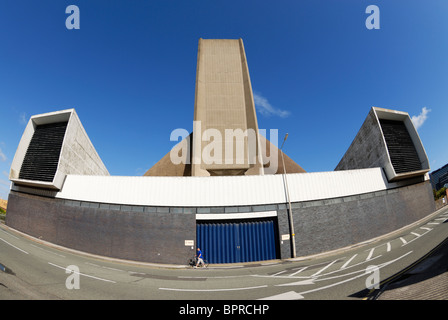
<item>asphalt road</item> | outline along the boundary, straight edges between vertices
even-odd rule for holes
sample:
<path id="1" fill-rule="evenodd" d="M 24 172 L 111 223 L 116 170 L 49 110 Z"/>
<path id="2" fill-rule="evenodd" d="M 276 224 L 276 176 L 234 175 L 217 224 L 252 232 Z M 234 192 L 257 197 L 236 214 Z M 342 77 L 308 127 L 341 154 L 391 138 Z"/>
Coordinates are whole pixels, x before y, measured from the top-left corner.
<path id="1" fill-rule="evenodd" d="M 109 259 L 83 254 L 48 244 L 17 232 L 0 224 L 0 300 L 15 299 L 96 299 L 203 300 L 291 300 L 295 299 L 326 300 L 366 299 L 367 286 L 376 287 L 381 282 L 418 261 L 448 237 L 448 207 L 429 216 L 424 220 L 392 235 L 342 251 L 311 257 L 292 259 L 284 261 L 276 260 L 250 264 L 212 265 L 205 269 L 189 269 L 183 266 L 174 266 L 142 264 Z"/>

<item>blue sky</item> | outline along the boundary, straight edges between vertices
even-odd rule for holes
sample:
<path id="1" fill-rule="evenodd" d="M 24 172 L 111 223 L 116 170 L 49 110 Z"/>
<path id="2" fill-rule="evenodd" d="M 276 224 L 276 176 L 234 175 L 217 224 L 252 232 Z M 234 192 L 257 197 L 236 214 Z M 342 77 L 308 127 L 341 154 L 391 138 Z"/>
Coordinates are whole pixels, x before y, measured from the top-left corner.
<path id="1" fill-rule="evenodd" d="M 70 108 L 75 108 L 95 148 L 112 175 L 141 175 L 170 150 L 174 143 L 169 141 L 171 131 L 179 127 L 192 131 L 198 38 L 243 38 L 257 109 L 259 129 L 278 129 L 280 139 L 288 132 L 289 136 L 283 150 L 308 172 L 332 171 L 346 151 L 372 106 L 405 111 L 421 120 L 418 130 L 429 158 L 432 171 L 448 163 L 445 128 L 448 117 L 448 0 L 348 0 L 266 1 L 154 0 L 110 1 L 0 0 L 0 198 L 6 198 L 9 190 L 8 172 L 27 121 L 32 115 Z M 74 4 L 80 9 L 80 30 L 67 30 L 65 7 Z M 368 16 L 365 12 L 368 5 L 377 5 L 380 10 L 380 30 L 368 30 L 364 24 Z"/>

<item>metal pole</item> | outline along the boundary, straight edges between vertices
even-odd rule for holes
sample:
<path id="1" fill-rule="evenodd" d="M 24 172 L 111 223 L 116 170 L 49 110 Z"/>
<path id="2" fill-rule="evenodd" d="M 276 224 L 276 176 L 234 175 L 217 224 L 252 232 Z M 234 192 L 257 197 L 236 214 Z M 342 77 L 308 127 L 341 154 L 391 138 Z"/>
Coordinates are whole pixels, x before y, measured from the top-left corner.
<path id="1" fill-rule="evenodd" d="M 290 228 L 291 241 L 292 253 L 292 257 L 295 258 L 296 256 L 295 236 L 294 227 L 290 197 L 287 179 L 286 174 L 286 169 L 284 161 L 283 151 L 282 149 L 285 142 L 288 136 L 288 132 L 285 136 L 284 140 L 280 149 L 282 158 L 283 170 L 283 174 L 288 205 L 289 216 Z"/>

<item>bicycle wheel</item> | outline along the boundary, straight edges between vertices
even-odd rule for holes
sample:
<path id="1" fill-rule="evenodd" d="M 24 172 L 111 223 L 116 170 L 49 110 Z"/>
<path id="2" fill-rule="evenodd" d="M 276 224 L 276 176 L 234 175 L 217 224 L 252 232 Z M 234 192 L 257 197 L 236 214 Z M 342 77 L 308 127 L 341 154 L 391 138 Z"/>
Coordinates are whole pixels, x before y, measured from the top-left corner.
<path id="1" fill-rule="evenodd" d="M 194 267 L 196 264 L 195 259 L 191 258 L 189 260 L 188 258 L 187 265 L 190 267 Z"/>
<path id="2" fill-rule="evenodd" d="M 209 264 L 208 260 L 204 259 L 203 258 L 204 264 L 203 266 L 206 268 L 208 268 Z"/>

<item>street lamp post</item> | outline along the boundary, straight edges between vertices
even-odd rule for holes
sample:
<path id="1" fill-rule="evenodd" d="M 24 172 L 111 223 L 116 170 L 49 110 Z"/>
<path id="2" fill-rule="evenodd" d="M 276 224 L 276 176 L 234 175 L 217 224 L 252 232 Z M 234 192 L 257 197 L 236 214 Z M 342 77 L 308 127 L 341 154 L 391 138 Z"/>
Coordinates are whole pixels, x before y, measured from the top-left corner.
<path id="1" fill-rule="evenodd" d="M 289 191 L 287 179 L 286 174 L 286 170 L 282 148 L 288 136 L 288 133 L 286 133 L 282 144 L 280 149 L 281 153 L 283 168 L 283 174 L 285 189 L 285 191 L 288 203 L 289 218 L 290 228 L 291 243 L 292 253 L 292 257 L 295 258 L 296 256 L 295 236 L 293 220 Z"/>

